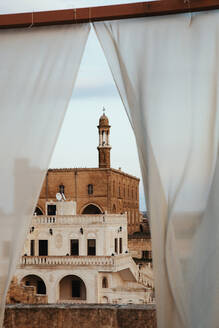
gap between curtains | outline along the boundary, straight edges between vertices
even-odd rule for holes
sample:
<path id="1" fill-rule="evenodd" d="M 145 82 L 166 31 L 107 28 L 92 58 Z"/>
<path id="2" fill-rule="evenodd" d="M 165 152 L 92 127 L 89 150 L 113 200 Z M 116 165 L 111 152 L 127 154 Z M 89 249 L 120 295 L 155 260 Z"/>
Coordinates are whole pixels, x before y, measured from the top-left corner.
<path id="1" fill-rule="evenodd" d="M 158 326 L 165 328 L 214 328 L 219 327 L 219 208 L 218 115 L 219 16 L 219 11 L 189 15 L 185 14 L 99 23 L 94 23 L 95 30 L 103 49 L 122 100 L 135 133 L 150 218 L 152 234 L 152 245 L 155 279 Z"/>
<path id="2" fill-rule="evenodd" d="M 0 30 L 0 128 L 1 132 L 0 145 L 1 152 L 0 171 L 0 222 L 1 226 L 0 233 L 0 326 L 2 326 L 4 311 L 4 304 L 8 286 L 13 275 L 34 210 L 45 174 L 47 170 L 56 141 L 73 89 L 80 63 L 88 36 L 90 28 L 88 24 L 74 26 L 66 25 L 65 26 L 4 30 Z"/>

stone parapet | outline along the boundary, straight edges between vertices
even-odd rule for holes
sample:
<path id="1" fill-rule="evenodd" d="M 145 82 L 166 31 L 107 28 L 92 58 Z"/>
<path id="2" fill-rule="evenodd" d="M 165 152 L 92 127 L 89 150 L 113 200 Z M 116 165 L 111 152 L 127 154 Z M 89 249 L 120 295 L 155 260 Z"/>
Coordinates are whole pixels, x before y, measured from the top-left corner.
<path id="1" fill-rule="evenodd" d="M 81 266 L 88 265 L 103 266 L 107 265 L 110 266 L 114 266 L 114 262 L 112 257 L 108 256 L 22 256 L 20 260 L 20 265 L 23 266 L 57 266 L 76 265 L 78 266 L 83 265 Z"/>
<path id="2" fill-rule="evenodd" d="M 92 214 L 87 215 L 83 214 L 84 215 L 67 215 L 57 216 L 59 215 L 53 216 L 33 216 L 32 220 L 32 224 L 33 226 L 39 224 L 60 225 L 64 225 L 68 224 L 72 225 L 77 224 L 81 225 L 86 224 L 84 225 L 95 224 L 116 224 L 120 225 L 122 224 L 126 224 L 127 220 L 127 215 L 125 214 L 108 214 L 90 215 Z"/>
<path id="3" fill-rule="evenodd" d="M 129 254 L 121 254 L 123 255 L 107 256 L 23 256 L 20 258 L 20 262 L 18 266 L 23 267 L 31 266 L 35 267 L 42 266 L 59 266 L 57 267 L 64 266 L 99 266 L 103 267 L 108 266 L 110 270 L 115 272 L 123 269 L 128 268 L 132 265 L 133 272 L 135 270 L 137 275 L 138 270 L 136 265 Z"/>
<path id="4" fill-rule="evenodd" d="M 74 328 L 89 328 L 91 327 L 100 328 L 156 328 L 156 311 L 154 305 L 86 305 L 82 304 L 78 305 L 70 304 L 57 304 L 53 305 L 10 305 L 6 306 L 4 325 L 4 328 Z"/>

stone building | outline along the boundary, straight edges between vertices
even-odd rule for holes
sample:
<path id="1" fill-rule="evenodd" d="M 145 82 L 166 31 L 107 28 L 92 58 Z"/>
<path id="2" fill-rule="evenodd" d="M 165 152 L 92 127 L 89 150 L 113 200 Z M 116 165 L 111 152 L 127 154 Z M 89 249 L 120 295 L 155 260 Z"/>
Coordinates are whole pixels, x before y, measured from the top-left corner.
<path id="1" fill-rule="evenodd" d="M 100 118 L 98 127 L 99 139 L 98 151 L 99 155 L 99 168 L 51 169 L 47 172 L 25 244 L 22 256 L 16 270 L 15 278 L 9 291 L 8 298 L 8 303 L 16 303 L 16 299 L 22 302 L 30 302 L 67 303 L 111 303 L 122 304 L 127 303 L 144 304 L 153 302 L 153 276 L 148 254 L 151 252 L 151 243 L 149 229 L 144 233 L 144 224 L 139 209 L 139 179 L 123 172 L 110 168 L 110 152 L 111 148 L 109 143 L 110 127 L 108 119 L 104 113 Z"/>
<path id="2" fill-rule="evenodd" d="M 153 303 L 153 276 L 150 264 L 142 266 L 135 263 L 128 249 L 127 228 L 127 214 L 74 214 L 75 203 L 62 200 L 53 203 L 63 215 L 45 216 L 34 216 L 31 225 L 24 247 L 22 256 L 17 266 L 16 279 L 21 286 L 31 286 L 35 288 L 36 296 L 45 295 L 50 303 L 109 303 L 120 304 L 129 303 L 142 304 Z M 9 299 L 17 299 L 11 290 Z M 73 213 L 69 214 L 70 208 Z"/>
<path id="3" fill-rule="evenodd" d="M 110 159 L 110 155 L 111 147 L 109 142 L 110 130 L 109 120 L 105 114 L 100 117 L 98 126 L 99 140 L 98 150 L 99 158 L 99 168 L 79 168 L 49 169 L 44 181 L 36 209 L 36 214 L 48 215 L 52 215 L 56 214 L 56 210 L 55 202 L 57 193 L 64 194 L 67 201 L 74 201 L 76 205 L 76 214 L 98 214 L 105 213 L 114 214 L 127 213 L 128 223 L 128 233 L 131 234 L 139 230 L 140 221 L 139 204 L 139 179 L 133 176 L 116 169 L 111 168 Z"/>

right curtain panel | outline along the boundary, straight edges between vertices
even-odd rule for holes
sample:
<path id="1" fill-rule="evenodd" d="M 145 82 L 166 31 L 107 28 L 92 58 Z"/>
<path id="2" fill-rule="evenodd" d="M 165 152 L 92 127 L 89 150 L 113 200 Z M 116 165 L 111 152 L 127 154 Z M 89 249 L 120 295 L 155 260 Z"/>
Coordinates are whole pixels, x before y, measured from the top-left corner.
<path id="1" fill-rule="evenodd" d="M 152 243 L 158 328 L 219 328 L 219 181 L 218 136 L 219 78 L 219 11 L 191 14 L 185 14 L 148 18 L 131 19 L 93 24 L 106 57 L 135 134 L 144 183 L 147 207 L 149 213 L 152 236 Z"/>

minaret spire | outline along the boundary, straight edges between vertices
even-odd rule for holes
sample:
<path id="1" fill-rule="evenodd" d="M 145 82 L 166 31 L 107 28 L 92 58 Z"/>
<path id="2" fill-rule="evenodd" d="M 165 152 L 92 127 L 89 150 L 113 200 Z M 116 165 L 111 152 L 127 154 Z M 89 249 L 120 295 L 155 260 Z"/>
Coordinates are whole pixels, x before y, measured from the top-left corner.
<path id="1" fill-rule="evenodd" d="M 105 114 L 105 109 L 103 106 L 103 113 L 99 120 L 99 125 L 97 126 L 99 131 L 99 146 L 97 147 L 99 154 L 99 168 L 110 168 L 110 152 L 111 148 L 109 142 L 110 127 L 108 118 L 107 117 Z"/>

